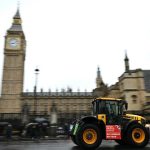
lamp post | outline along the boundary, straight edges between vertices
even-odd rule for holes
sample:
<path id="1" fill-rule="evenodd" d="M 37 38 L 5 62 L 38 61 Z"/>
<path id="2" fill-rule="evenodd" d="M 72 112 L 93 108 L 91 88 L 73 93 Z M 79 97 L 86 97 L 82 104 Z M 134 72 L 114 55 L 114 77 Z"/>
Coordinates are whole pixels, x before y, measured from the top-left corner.
<path id="1" fill-rule="evenodd" d="M 39 69 L 37 67 L 35 70 L 35 80 L 34 93 L 34 115 L 38 114 L 37 113 L 37 85 L 38 79 Z"/>

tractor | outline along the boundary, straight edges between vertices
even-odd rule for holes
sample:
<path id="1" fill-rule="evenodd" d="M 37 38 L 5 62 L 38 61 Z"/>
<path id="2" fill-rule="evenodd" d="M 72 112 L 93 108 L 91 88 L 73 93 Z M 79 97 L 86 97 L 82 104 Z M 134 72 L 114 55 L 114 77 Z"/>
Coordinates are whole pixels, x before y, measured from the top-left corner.
<path id="1" fill-rule="evenodd" d="M 146 127 L 146 120 L 144 117 L 137 115 L 131 114 L 127 114 L 128 103 L 125 100 L 121 99 L 100 97 L 93 100 L 92 105 L 93 103 L 93 115 L 91 116 L 82 117 L 81 119 L 75 121 L 75 122 L 71 131 L 70 135 L 73 142 L 77 145 L 85 149 L 95 149 L 100 146 L 101 143 L 103 139 L 106 140 L 115 140 L 118 144 L 123 145 L 127 145 L 138 148 L 143 147 L 144 147 L 148 144 L 149 140 L 149 135 L 148 131 Z"/>

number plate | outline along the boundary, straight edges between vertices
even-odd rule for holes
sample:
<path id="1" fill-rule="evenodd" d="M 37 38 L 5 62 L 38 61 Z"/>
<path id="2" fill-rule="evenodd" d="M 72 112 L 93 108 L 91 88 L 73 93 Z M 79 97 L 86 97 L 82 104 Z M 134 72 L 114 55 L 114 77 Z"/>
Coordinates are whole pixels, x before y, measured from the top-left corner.
<path id="1" fill-rule="evenodd" d="M 106 125 L 106 139 L 114 140 L 117 139 L 121 139 L 121 127 L 118 125 Z"/>

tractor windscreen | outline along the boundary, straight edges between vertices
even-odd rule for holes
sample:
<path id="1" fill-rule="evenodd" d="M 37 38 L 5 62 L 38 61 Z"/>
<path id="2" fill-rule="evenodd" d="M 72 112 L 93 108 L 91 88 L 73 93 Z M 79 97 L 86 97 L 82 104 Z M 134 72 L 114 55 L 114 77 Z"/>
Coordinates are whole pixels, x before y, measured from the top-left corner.
<path id="1" fill-rule="evenodd" d="M 117 116 L 117 115 L 121 115 L 125 113 L 127 109 L 127 103 L 125 101 L 121 101 L 113 100 L 115 101 L 109 100 L 96 100 L 94 101 L 93 102 L 93 113 L 94 115 L 101 114 L 113 114 Z"/>

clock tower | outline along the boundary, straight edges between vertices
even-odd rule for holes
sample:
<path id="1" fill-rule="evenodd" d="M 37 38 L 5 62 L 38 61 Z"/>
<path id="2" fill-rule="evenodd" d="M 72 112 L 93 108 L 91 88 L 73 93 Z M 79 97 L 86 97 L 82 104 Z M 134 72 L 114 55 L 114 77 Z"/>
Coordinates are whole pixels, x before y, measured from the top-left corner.
<path id="1" fill-rule="evenodd" d="M 3 113 L 19 113 L 21 109 L 21 94 L 23 91 L 24 70 L 25 55 L 26 43 L 24 32 L 23 33 L 21 22 L 22 24 L 22 21 L 20 15 L 19 9 L 17 9 L 17 11 L 14 17 L 13 18 L 13 22 L 11 26 L 7 31 L 6 36 L 5 34 L 4 53 L 4 63 L 3 68 L 2 87 L 1 97 L 2 97 L 0 104 L 0 112 Z"/>

